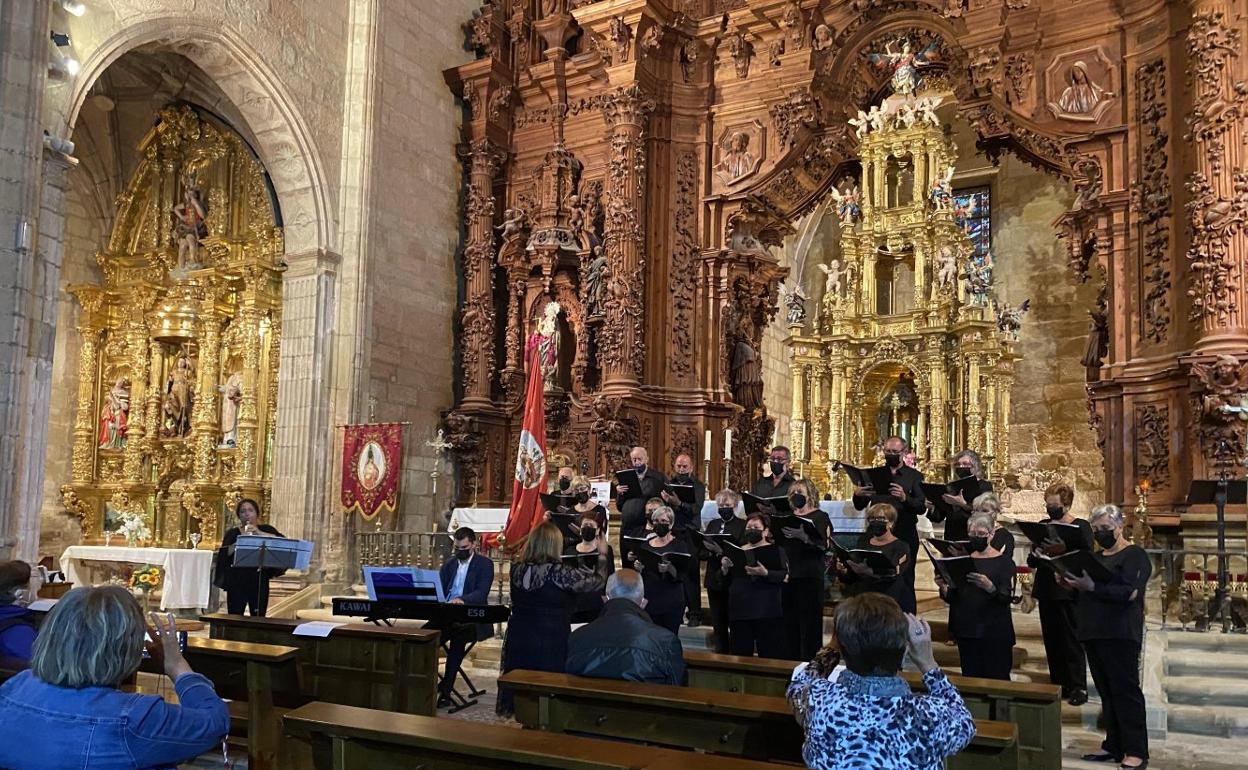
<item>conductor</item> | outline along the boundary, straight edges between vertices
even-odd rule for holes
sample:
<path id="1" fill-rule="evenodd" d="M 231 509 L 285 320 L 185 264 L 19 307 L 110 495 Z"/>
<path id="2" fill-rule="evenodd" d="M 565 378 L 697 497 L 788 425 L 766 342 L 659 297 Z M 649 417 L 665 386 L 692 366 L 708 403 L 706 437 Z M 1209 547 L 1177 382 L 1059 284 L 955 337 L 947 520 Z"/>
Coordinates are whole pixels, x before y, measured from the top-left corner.
<path id="1" fill-rule="evenodd" d="M 226 592 L 227 613 L 241 616 L 246 609 L 254 616 L 264 616 L 266 612 L 271 578 L 283 574 L 286 570 L 268 568 L 261 570 L 251 567 L 233 567 L 235 545 L 239 536 L 284 537 L 273 525 L 258 523 L 259 511 L 258 503 L 252 499 L 246 498 L 239 501 L 235 510 L 238 525 L 226 531 L 216 557 L 214 584 Z"/>

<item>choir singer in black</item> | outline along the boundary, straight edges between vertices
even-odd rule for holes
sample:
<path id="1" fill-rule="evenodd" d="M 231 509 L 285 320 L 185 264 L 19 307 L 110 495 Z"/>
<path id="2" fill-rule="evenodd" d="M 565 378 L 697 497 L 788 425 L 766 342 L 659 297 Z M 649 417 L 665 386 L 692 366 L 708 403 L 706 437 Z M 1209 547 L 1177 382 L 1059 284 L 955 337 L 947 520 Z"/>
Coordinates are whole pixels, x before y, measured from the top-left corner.
<path id="1" fill-rule="evenodd" d="M 693 475 L 693 460 L 687 453 L 676 456 L 673 466 L 674 475 L 669 479 L 669 483 L 660 494 L 665 504 L 673 510 L 675 517 L 673 530 L 677 538 L 686 542 L 692 552 L 694 544 L 688 532 L 692 530 L 701 531 L 701 511 L 706 498 L 706 486 Z M 683 579 L 689 626 L 697 626 L 702 624 L 702 607 L 700 577 L 700 560 L 693 559 Z M 682 494 L 693 499 L 686 502 Z"/>
<path id="2" fill-rule="evenodd" d="M 648 466 L 648 452 L 644 447 L 636 446 L 631 449 L 630 454 L 631 467 L 639 481 L 638 486 L 622 483 L 616 484 L 616 503 L 620 513 L 620 529 L 622 533 L 643 529 L 647 523 L 645 513 L 646 501 L 652 498 L 658 498 L 663 490 L 667 480 L 663 473 Z"/>
<path id="3" fill-rule="evenodd" d="M 900 539 L 906 542 L 909 547 L 911 564 L 915 560 L 918 550 L 917 518 L 926 513 L 926 502 L 922 490 L 923 474 L 916 469 L 905 466 L 902 462 L 902 456 L 908 449 L 907 441 L 897 436 L 892 436 L 883 443 L 885 466 L 890 470 L 892 482 L 887 489 L 876 489 L 855 487 L 852 502 L 855 509 L 861 511 L 866 509 L 871 503 L 886 502 L 897 508 L 897 520 L 892 532 Z M 914 570 L 904 572 L 904 578 L 912 589 L 914 584 Z"/>
<path id="4" fill-rule="evenodd" d="M 751 487 L 750 493 L 761 498 L 786 497 L 795 479 L 790 470 L 791 453 L 788 447 L 781 445 L 772 448 L 769 457 L 769 465 L 770 475 L 758 478 Z"/>
<path id="5" fill-rule="evenodd" d="M 943 539 L 951 541 L 962 541 L 967 539 L 967 523 L 971 514 L 971 504 L 979 495 L 993 491 L 992 484 L 984 478 L 981 460 L 977 453 L 968 449 L 957 453 L 952 460 L 954 480 L 960 480 L 974 477 L 979 481 L 978 488 L 965 496 L 945 493 L 942 501 L 944 505 L 937 505 L 926 515 L 934 523 L 944 522 Z"/>
<path id="6" fill-rule="evenodd" d="M 787 576 L 787 559 L 784 551 L 772 543 L 769 528 L 769 516 L 757 512 L 747 518 L 743 535 L 744 544 L 738 549 L 733 549 L 721 559 L 720 571 L 728 586 L 731 636 L 730 651 L 733 655 L 783 658 L 789 645 L 783 618 L 782 588 Z M 775 558 L 769 559 L 759 557 L 764 550 L 775 554 Z M 734 565 L 734 559 L 743 560 L 744 564 Z"/>
<path id="7" fill-rule="evenodd" d="M 825 555 L 832 527 L 827 515 L 818 508 L 819 492 L 810 479 L 797 479 L 789 487 L 788 502 L 794 516 L 774 518 L 770 525 L 779 530 L 777 540 L 782 546 L 787 556 L 789 577 L 783 588 L 782 595 L 789 656 L 793 660 L 810 660 L 823 645 L 823 608 L 825 597 Z M 803 523 L 794 519 L 802 519 L 813 526 L 815 533 L 811 534 Z"/>
<path id="8" fill-rule="evenodd" d="M 949 631 L 957 642 L 963 675 L 1009 681 L 1012 664 L 1012 652 L 1015 640 L 1011 611 L 1012 594 L 1015 566 L 1011 558 L 992 546 L 991 539 L 994 523 L 987 514 L 974 514 L 968 524 L 969 571 L 959 570 L 956 574 L 960 579 L 953 582 L 938 570 L 936 580 L 941 596 L 949 605 Z M 967 562 L 967 556 L 939 560 L 950 563 Z"/>
<path id="9" fill-rule="evenodd" d="M 704 583 L 706 591 L 708 608 L 715 639 L 715 653 L 728 654 L 730 647 L 730 631 L 728 607 L 728 585 L 719 567 L 725 549 L 718 541 L 725 538 L 735 544 L 742 545 L 744 536 L 745 522 L 735 514 L 740 495 L 730 489 L 723 489 L 715 496 L 718 518 L 707 523 L 702 547 L 698 551 L 699 558 L 708 562 Z"/>

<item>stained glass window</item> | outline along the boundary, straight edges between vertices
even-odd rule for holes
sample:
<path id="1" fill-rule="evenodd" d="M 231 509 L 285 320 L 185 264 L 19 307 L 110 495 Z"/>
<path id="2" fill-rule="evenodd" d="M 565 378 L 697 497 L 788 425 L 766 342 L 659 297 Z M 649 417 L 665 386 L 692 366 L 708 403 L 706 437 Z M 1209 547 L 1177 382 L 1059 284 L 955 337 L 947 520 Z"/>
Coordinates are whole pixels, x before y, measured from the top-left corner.
<path id="1" fill-rule="evenodd" d="M 956 190 L 953 195 L 955 221 L 962 226 L 971 242 L 976 259 L 982 259 L 991 249 L 991 203 L 990 188 L 985 186 Z"/>

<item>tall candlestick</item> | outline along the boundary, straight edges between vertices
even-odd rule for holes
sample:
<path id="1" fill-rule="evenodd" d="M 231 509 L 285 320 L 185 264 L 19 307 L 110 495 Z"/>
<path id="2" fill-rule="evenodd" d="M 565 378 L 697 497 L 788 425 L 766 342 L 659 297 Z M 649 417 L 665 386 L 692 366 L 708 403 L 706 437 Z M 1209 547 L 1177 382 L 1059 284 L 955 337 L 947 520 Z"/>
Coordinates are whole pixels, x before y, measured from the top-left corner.
<path id="1" fill-rule="evenodd" d="M 725 429 L 724 448 L 724 460 L 732 460 L 732 428 Z"/>
<path id="2" fill-rule="evenodd" d="M 708 463 L 711 457 L 712 445 L 712 433 L 710 429 L 706 429 L 704 437 L 704 452 L 703 457 Z"/>

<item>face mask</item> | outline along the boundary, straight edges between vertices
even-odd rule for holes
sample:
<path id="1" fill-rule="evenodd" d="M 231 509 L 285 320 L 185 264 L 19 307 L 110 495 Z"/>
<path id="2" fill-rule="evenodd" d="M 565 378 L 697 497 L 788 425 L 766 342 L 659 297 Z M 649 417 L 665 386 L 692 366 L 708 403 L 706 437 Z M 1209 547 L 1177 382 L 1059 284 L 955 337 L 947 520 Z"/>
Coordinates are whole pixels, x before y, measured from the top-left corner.
<path id="1" fill-rule="evenodd" d="M 977 537 L 973 536 L 968 538 L 968 547 L 971 552 L 981 552 L 987 549 L 989 545 L 989 539 L 986 537 Z"/>
<path id="2" fill-rule="evenodd" d="M 1117 533 L 1113 530 L 1098 530 L 1094 532 L 1094 538 L 1097 544 L 1106 549 L 1112 548 L 1117 543 Z"/>
<path id="3" fill-rule="evenodd" d="M 456 558 L 461 561 L 465 561 L 469 559 L 472 555 L 472 551 L 471 547 L 466 549 L 456 549 L 455 554 Z"/>
<path id="4" fill-rule="evenodd" d="M 581 492 L 576 494 L 576 498 L 577 502 L 583 504 L 589 501 L 589 492 Z"/>
<path id="5" fill-rule="evenodd" d="M 969 478 L 972 474 L 972 469 L 968 468 L 958 467 L 954 469 L 954 471 L 957 478 Z"/>
<path id="6" fill-rule="evenodd" d="M 647 466 L 643 463 L 639 464 L 634 464 L 633 468 L 638 475 L 644 475 Z"/>
<path id="7" fill-rule="evenodd" d="M 1064 516 L 1065 512 L 1062 506 L 1058 505 L 1046 505 L 1046 513 L 1050 519 L 1060 519 Z"/>
<path id="8" fill-rule="evenodd" d="M 723 520 L 728 521 L 735 517 L 735 508 L 731 507 L 719 507 L 718 512 Z"/>
<path id="9" fill-rule="evenodd" d="M 567 477 L 560 477 L 558 481 L 558 488 L 562 491 L 566 491 L 570 486 L 571 480 Z"/>
<path id="10" fill-rule="evenodd" d="M 792 508 L 795 510 L 805 509 L 808 501 L 805 495 L 799 493 L 791 496 L 790 501 Z"/>
<path id="11" fill-rule="evenodd" d="M 772 460 L 769 464 L 772 475 L 778 477 L 783 475 L 785 471 L 785 467 L 783 462 L 779 462 Z"/>
<path id="12" fill-rule="evenodd" d="M 586 525 L 581 527 L 580 533 L 583 541 L 586 542 L 591 542 L 597 538 L 597 531 L 595 527 Z"/>
<path id="13" fill-rule="evenodd" d="M 756 544 L 762 542 L 763 532 L 764 531 L 752 528 L 745 531 L 744 536 L 745 541 L 750 544 Z"/>
<path id="14" fill-rule="evenodd" d="M 679 481 L 682 483 L 686 482 L 689 478 L 689 473 L 684 473 L 679 472 L 675 474 L 674 479 Z"/>
<path id="15" fill-rule="evenodd" d="M 901 463 L 901 458 L 900 454 L 885 454 L 885 463 L 888 468 L 897 468 Z"/>
<path id="16" fill-rule="evenodd" d="M 887 522 L 880 520 L 871 520 L 867 526 L 867 533 L 873 537 L 878 537 L 883 535 L 887 530 Z"/>
<path id="17" fill-rule="evenodd" d="M 663 522 L 653 524 L 653 530 L 658 537 L 665 537 L 671 530 L 671 525 Z"/>

